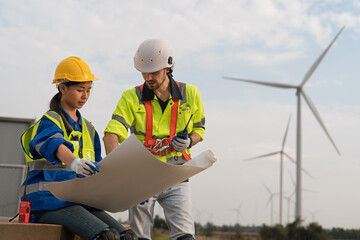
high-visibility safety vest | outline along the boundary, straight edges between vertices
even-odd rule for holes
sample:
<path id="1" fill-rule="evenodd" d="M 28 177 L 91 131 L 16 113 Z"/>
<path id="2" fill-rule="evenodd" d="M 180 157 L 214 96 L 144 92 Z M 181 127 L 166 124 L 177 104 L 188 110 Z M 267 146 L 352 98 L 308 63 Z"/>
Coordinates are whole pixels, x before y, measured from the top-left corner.
<path id="1" fill-rule="evenodd" d="M 119 142 L 124 141 L 128 135 L 128 129 L 152 152 L 154 153 L 156 157 L 164 162 L 175 164 L 181 164 L 187 161 L 182 153 L 176 152 L 168 145 L 176 134 L 184 129 L 192 113 L 193 115 L 188 126 L 188 133 L 197 133 L 203 139 L 205 131 L 205 116 L 201 99 L 197 88 L 191 85 L 179 82 L 177 86 L 174 80 L 171 87 L 176 86 L 181 96 L 178 100 L 171 95 L 164 111 L 163 112 L 156 96 L 150 100 L 142 100 L 143 88 L 144 84 L 123 92 L 122 96 L 118 103 L 113 115 L 104 132 L 115 133 L 119 138 Z M 186 148 L 185 153 L 189 156 L 190 150 Z"/>
<path id="2" fill-rule="evenodd" d="M 62 164 L 57 164 L 53 165 L 44 158 L 36 158 L 30 153 L 29 146 L 30 141 L 36 136 L 37 130 L 42 119 L 46 117 L 59 127 L 64 132 L 64 136 L 58 133 L 50 137 L 56 137 L 63 138 L 73 144 L 74 149 L 73 153 L 75 157 L 85 158 L 91 161 L 95 162 L 95 152 L 94 148 L 95 134 L 95 129 L 91 123 L 87 119 L 82 118 L 82 132 L 77 131 L 73 131 L 68 135 L 66 130 L 65 125 L 60 115 L 53 111 L 48 111 L 38 122 L 33 125 L 26 131 L 22 134 L 21 139 L 21 143 L 24 151 L 28 169 L 29 172 L 39 170 L 59 170 L 72 171 L 68 165 L 67 167 L 64 163 Z M 30 182 L 26 189 L 26 193 L 30 194 L 37 191 L 49 191 L 45 188 L 44 184 L 49 183 L 48 181 L 46 182 L 38 182 L 34 184 Z M 36 149 L 40 149 L 42 144 L 36 145 Z M 21 194 L 24 190 L 24 186 L 23 185 L 20 190 Z M 82 145 L 80 149 L 80 140 L 82 137 Z"/>

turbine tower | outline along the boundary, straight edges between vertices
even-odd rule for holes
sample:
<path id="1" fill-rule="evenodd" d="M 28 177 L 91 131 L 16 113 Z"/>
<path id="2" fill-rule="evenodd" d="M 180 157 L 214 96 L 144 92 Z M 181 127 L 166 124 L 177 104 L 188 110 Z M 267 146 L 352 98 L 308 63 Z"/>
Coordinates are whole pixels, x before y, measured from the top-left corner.
<path id="1" fill-rule="evenodd" d="M 279 223 L 283 225 L 283 166 L 284 156 L 290 160 L 292 162 L 296 164 L 296 161 L 284 151 L 285 144 L 287 137 L 288 132 L 291 118 L 291 114 L 290 114 L 288 122 L 283 139 L 282 144 L 280 151 L 278 151 L 250 158 L 243 160 L 246 161 L 258 159 L 275 155 L 280 154 L 280 178 L 279 176 L 280 181 L 280 185 L 279 189 L 280 189 L 279 195 L 280 203 L 279 210 L 280 208 L 279 215 Z M 312 178 L 314 177 L 308 172 L 304 169 L 301 169 Z"/>
<path id="2" fill-rule="evenodd" d="M 301 132 L 302 134 L 301 123 L 301 96 L 302 96 L 323 129 L 337 152 L 340 156 L 340 153 L 338 149 L 327 130 L 319 114 L 314 105 L 303 89 L 304 86 L 318 66 L 328 51 L 343 30 L 344 28 L 343 26 L 328 46 L 317 59 L 313 64 L 305 75 L 300 85 L 293 85 L 289 84 L 268 82 L 252 80 L 230 77 L 223 77 L 227 79 L 258 84 L 272 87 L 288 89 L 296 89 L 297 103 L 297 123 L 296 156 L 297 167 L 296 168 L 297 177 L 296 186 L 296 204 L 295 215 L 296 219 L 302 220 L 302 198 L 301 194 L 302 184 L 302 178 L 301 174 L 302 168 L 302 139 Z"/>

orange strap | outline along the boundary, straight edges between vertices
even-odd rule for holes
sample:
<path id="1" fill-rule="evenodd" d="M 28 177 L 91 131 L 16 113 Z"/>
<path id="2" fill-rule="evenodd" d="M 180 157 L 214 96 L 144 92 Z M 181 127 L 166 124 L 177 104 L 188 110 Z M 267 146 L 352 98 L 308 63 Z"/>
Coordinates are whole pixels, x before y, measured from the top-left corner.
<path id="1" fill-rule="evenodd" d="M 177 123 L 178 111 L 179 99 L 173 99 L 174 104 L 173 105 L 171 109 L 171 113 L 170 128 L 170 137 L 173 138 L 176 134 L 176 127 Z"/>
<path id="2" fill-rule="evenodd" d="M 187 161 L 191 160 L 191 157 L 184 151 L 182 154 L 183 156 L 186 160 Z"/>
<path id="3" fill-rule="evenodd" d="M 144 101 L 146 113 L 146 129 L 144 142 L 144 146 L 148 148 L 152 146 L 155 146 L 157 142 L 152 136 L 153 132 L 153 113 L 151 101 L 146 101 L 145 103 Z M 160 143 L 157 147 L 161 147 L 171 143 L 172 139 L 176 134 L 176 129 L 178 113 L 179 100 L 177 99 L 173 99 L 174 104 L 173 105 L 171 109 L 170 130 L 170 137 Z M 163 156 L 167 153 L 175 151 L 172 147 L 169 147 L 165 150 L 161 151 L 157 151 L 156 147 L 155 149 L 150 150 L 153 154 Z M 191 157 L 184 151 L 182 154 L 187 161 L 191 160 Z M 143 83 L 140 87 L 140 88 L 142 92 L 144 84 Z"/>
<path id="4" fill-rule="evenodd" d="M 146 116 L 146 125 L 145 142 L 146 142 L 151 145 L 153 145 L 154 144 L 150 141 L 154 138 L 152 138 L 153 126 L 153 113 L 152 108 L 151 101 L 147 101 L 145 102 Z"/>

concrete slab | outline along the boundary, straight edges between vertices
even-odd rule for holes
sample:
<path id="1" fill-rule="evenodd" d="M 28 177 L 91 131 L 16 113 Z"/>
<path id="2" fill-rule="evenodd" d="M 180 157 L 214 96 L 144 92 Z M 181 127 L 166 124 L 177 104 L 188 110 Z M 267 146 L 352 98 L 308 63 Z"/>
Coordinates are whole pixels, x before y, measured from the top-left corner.
<path id="1" fill-rule="evenodd" d="M 49 224 L 29 223 L 18 223 L 16 218 L 13 222 L 8 222 L 10 218 L 8 217 L 0 217 L 0 227 L 1 239 L 22 240 L 26 239 L 27 240 L 82 240 L 79 236 L 75 235 L 69 231 L 64 227 L 60 225 Z"/>

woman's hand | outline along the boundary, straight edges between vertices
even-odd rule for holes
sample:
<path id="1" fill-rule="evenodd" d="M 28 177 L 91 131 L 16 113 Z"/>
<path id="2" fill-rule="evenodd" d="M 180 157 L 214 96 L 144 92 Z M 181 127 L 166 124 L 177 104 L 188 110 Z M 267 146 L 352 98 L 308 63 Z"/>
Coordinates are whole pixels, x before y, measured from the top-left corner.
<path id="1" fill-rule="evenodd" d="M 78 174 L 85 176 L 89 176 L 95 174 L 95 173 L 100 171 L 98 167 L 97 166 L 96 162 L 92 162 L 86 159 L 75 158 L 70 165 L 71 170 L 75 171 Z"/>

